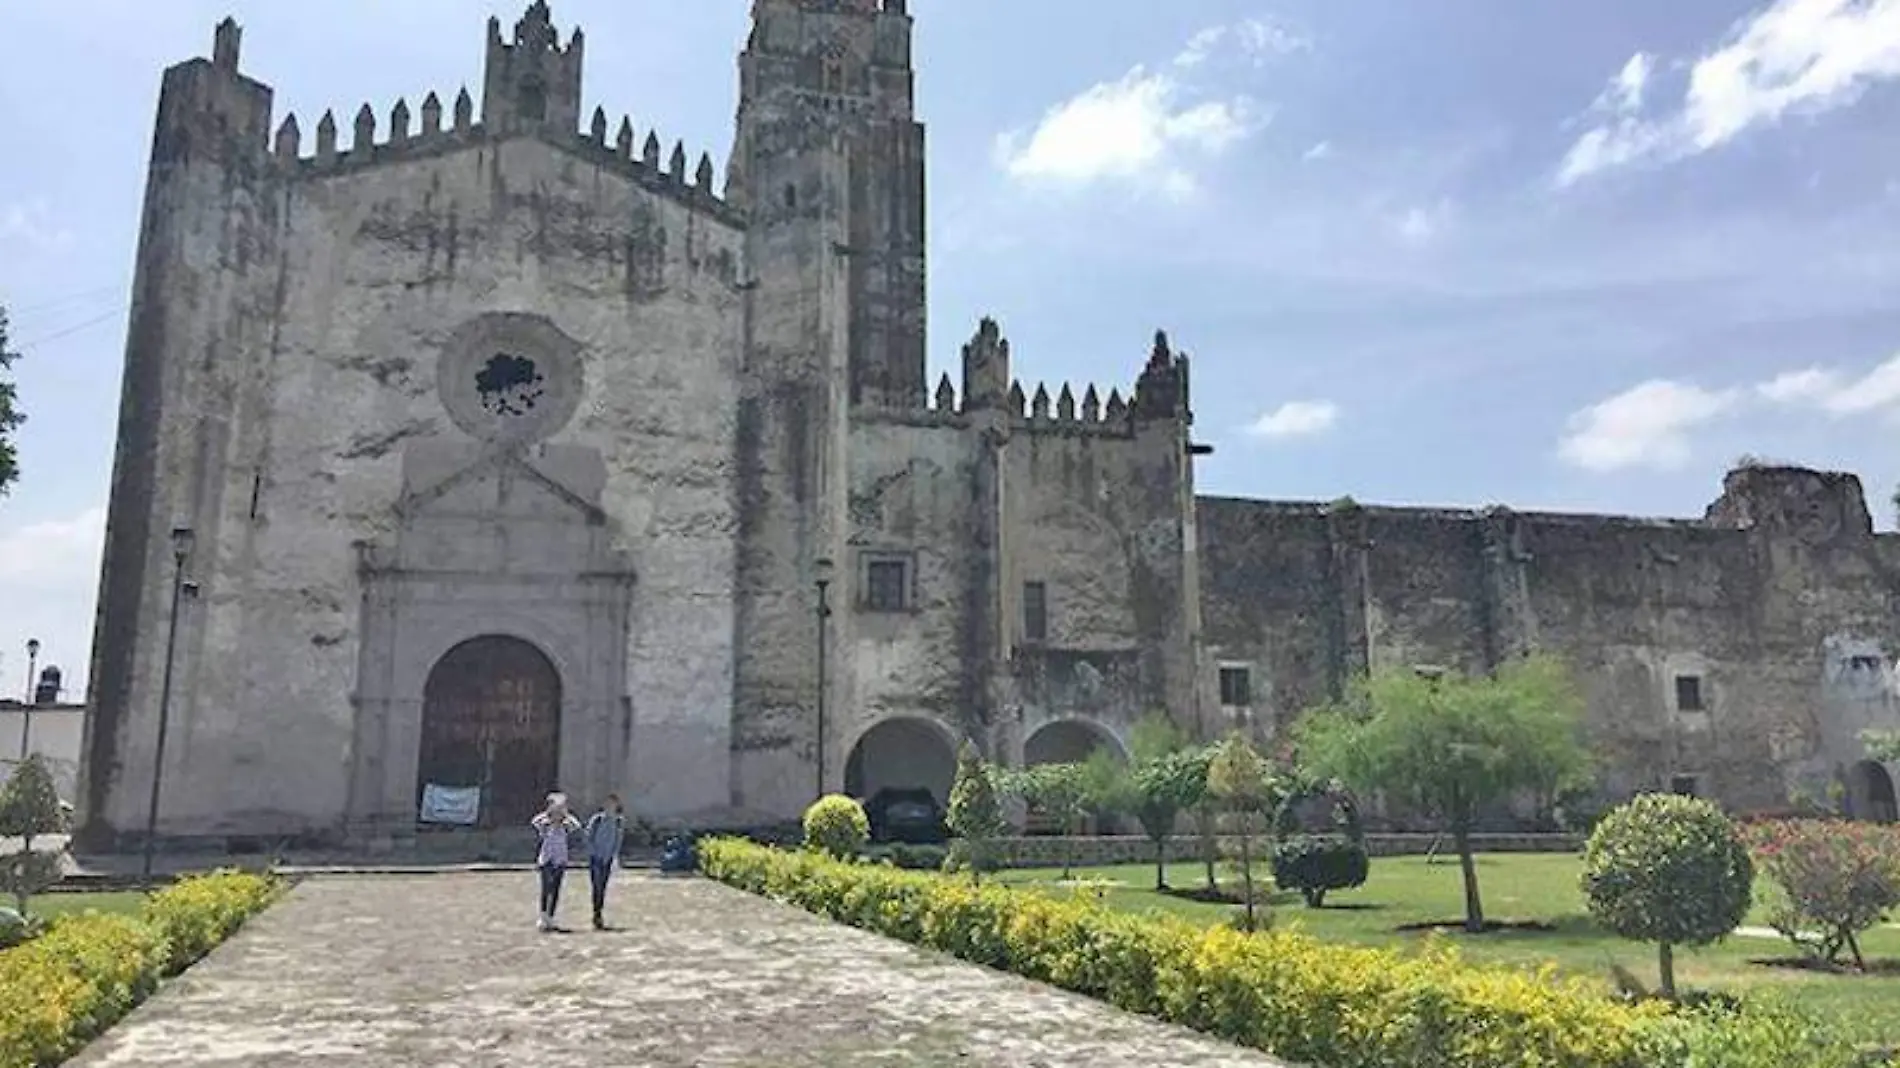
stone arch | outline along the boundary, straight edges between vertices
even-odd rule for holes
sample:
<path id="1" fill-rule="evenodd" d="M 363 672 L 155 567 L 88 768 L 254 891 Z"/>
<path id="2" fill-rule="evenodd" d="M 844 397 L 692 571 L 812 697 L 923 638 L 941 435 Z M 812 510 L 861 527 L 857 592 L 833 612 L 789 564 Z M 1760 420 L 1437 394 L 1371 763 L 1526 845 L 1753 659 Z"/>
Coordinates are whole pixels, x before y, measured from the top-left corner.
<path id="1" fill-rule="evenodd" d="M 1884 765 L 1872 760 L 1862 760 L 1847 770 L 1846 781 L 1849 813 L 1853 818 L 1888 824 L 1900 822 L 1900 807 L 1896 803 L 1896 794 L 1893 780 Z"/>
<path id="2" fill-rule="evenodd" d="M 862 732 L 850 750 L 845 767 L 845 793 L 866 801 L 883 789 L 927 789 L 940 805 L 947 805 L 956 769 L 958 739 L 949 729 L 934 719 L 918 716 L 901 716 L 880 720 Z"/>
<path id="3" fill-rule="evenodd" d="M 537 645 L 511 635 L 489 634 L 461 641 L 436 660 L 425 682 L 417 774 L 417 802 L 430 785 L 480 791 L 475 825 L 488 828 L 520 822 L 536 812 L 548 792 L 557 788 L 560 763 L 562 678 L 553 660 Z"/>
<path id="4" fill-rule="evenodd" d="M 1029 734 L 1024 743 L 1023 764 L 1029 766 L 1044 764 L 1086 762 L 1097 750 L 1105 750 L 1118 761 L 1126 762 L 1128 755 L 1119 738 L 1107 726 L 1092 720 L 1066 717 L 1043 724 Z"/>

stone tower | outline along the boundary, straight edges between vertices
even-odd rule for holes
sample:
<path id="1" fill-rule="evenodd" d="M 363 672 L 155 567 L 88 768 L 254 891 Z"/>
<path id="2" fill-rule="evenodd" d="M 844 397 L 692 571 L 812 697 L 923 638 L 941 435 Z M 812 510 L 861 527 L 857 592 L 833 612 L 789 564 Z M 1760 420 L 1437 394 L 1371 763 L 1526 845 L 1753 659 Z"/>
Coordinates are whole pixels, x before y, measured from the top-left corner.
<path id="1" fill-rule="evenodd" d="M 735 803 L 749 808 L 806 795 L 816 751 L 811 718 L 816 695 L 814 577 L 829 561 L 843 567 L 850 420 L 854 410 L 921 408 L 925 402 L 924 134 L 913 113 L 912 22 L 902 0 L 754 0 L 752 33 L 739 60 L 741 85 L 728 178 L 727 198 L 747 213 L 746 258 L 751 305 L 745 394 L 742 400 L 739 646 L 758 651 L 741 663 L 735 689 Z"/>

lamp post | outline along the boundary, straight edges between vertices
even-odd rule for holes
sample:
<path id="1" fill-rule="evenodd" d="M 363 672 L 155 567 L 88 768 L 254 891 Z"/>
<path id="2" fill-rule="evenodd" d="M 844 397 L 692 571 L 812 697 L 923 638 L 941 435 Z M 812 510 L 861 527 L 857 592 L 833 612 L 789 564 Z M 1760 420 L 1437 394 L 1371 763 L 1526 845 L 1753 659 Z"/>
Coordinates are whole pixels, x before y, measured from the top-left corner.
<path id="1" fill-rule="evenodd" d="M 38 653 L 41 647 L 39 640 L 31 638 L 25 643 L 28 655 L 28 665 L 25 702 L 22 708 L 22 727 L 20 745 L 19 758 L 23 763 L 29 755 L 30 735 L 30 724 L 36 695 L 35 690 L 35 677 Z"/>
<path id="2" fill-rule="evenodd" d="M 823 797 L 826 789 L 828 621 L 831 615 L 828 594 L 832 579 L 833 565 L 829 558 L 820 558 L 814 562 L 814 584 L 816 592 L 817 646 L 816 749 L 816 797 Z"/>
<path id="3" fill-rule="evenodd" d="M 173 530 L 171 536 L 175 566 L 169 615 L 168 632 L 161 689 L 151 786 L 143 847 L 142 878 L 147 887 L 151 884 L 156 826 L 161 792 L 165 747 L 168 728 L 176 642 L 181 600 L 187 593 L 196 591 L 196 586 L 185 581 L 186 566 L 191 557 L 195 539 L 192 529 L 181 527 Z"/>

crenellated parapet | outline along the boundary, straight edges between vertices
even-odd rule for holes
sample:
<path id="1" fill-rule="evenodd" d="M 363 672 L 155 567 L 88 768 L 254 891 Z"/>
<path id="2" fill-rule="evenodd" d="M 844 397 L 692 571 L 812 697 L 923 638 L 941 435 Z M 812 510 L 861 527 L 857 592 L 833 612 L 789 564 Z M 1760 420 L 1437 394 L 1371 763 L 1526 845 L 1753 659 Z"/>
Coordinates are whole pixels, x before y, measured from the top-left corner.
<path id="1" fill-rule="evenodd" d="M 1173 351 L 1164 332 L 1157 334 L 1149 359 L 1129 398 L 1119 388 L 1087 383 L 1026 383 L 1012 375 L 1009 344 L 995 320 L 985 317 L 962 352 L 963 382 L 960 394 L 949 374 L 942 375 L 932 396 L 928 412 L 940 420 L 988 411 L 1001 412 L 1013 427 L 1028 432 L 1131 437 L 1142 423 L 1179 420 L 1191 423 L 1187 389 L 1188 357 Z"/>
<path id="2" fill-rule="evenodd" d="M 287 179 L 317 179 L 416 160 L 520 137 L 534 137 L 628 178 L 646 190 L 709 212 L 734 225 L 743 224 L 742 212 L 725 198 L 711 153 L 690 154 L 682 141 L 674 140 L 669 148 L 657 128 L 640 133 L 629 115 L 612 124 L 605 108 L 596 106 L 585 129 L 579 129 L 578 104 L 583 37 L 577 27 L 564 45 L 552 24 L 547 3 L 536 2 L 516 26 L 512 44 L 503 38 L 498 19 L 490 19 L 481 111 L 467 85 L 460 88 L 449 103 L 432 90 L 414 107 L 403 97 L 384 110 L 365 102 L 349 114 L 347 140 L 336 110 L 325 110 L 308 136 L 295 113 L 279 122 L 264 151 L 273 170 Z M 237 73 L 239 29 L 229 17 L 219 24 L 214 46 L 215 63 L 221 70 Z"/>

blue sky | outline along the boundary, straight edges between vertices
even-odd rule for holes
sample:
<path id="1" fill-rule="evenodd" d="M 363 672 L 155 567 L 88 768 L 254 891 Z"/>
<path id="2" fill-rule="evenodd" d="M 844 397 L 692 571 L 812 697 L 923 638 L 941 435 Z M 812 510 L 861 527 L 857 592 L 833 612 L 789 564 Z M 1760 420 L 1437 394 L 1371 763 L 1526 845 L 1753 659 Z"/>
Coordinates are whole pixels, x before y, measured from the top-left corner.
<path id="1" fill-rule="evenodd" d="M 1159 326 L 1195 357 L 1197 433 L 1219 450 L 1199 470 L 1202 491 L 1251 496 L 1699 515 L 1742 453 L 1860 472 L 1881 526 L 1890 529 L 1900 358 L 1900 0 L 1606 0 L 1588 5 L 1557 0 L 1191 0 L 915 0 L 920 111 L 930 127 L 931 354 L 946 369 L 982 313 L 1000 317 L 1024 377 L 1127 385 Z M 13 310 L 20 390 L 31 419 L 21 439 L 24 479 L 0 510 L 0 692 L 21 692 L 28 636 L 83 685 L 144 162 L 162 67 L 209 50 L 212 24 L 228 12 L 245 25 L 244 66 L 310 127 L 320 113 L 478 84 L 486 17 L 516 18 L 521 4 L 456 0 L 287 4 L 257 0 L 70 0 L 9 11 L 16 47 L 0 70 L 0 126 L 15 149 L 0 168 L 0 300 Z M 748 11 L 742 0 L 562 0 L 555 19 L 588 31 L 588 101 L 724 158 Z"/>

